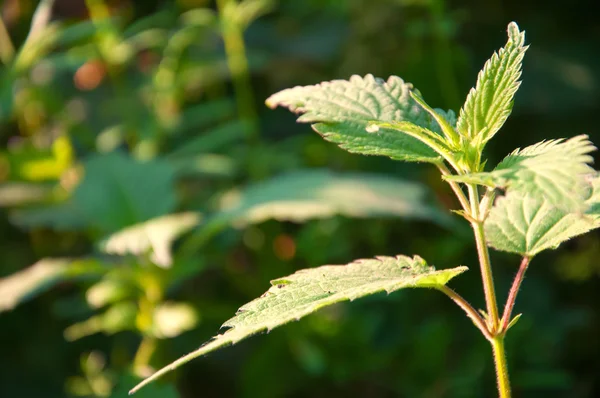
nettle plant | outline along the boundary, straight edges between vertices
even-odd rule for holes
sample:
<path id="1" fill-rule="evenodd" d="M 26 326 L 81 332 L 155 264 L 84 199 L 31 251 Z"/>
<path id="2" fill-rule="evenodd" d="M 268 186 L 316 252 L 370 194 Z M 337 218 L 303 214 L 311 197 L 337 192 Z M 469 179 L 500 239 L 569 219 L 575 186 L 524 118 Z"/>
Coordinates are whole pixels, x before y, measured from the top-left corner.
<path id="1" fill-rule="evenodd" d="M 516 297 L 530 262 L 541 251 L 555 248 L 563 242 L 600 226 L 600 178 L 590 165 L 595 148 L 585 135 L 564 139 L 544 141 L 512 152 L 491 171 L 484 171 L 485 161 L 482 156 L 486 145 L 500 129 L 512 111 L 514 94 L 520 85 L 521 65 L 526 49 L 524 32 L 513 22 L 508 25 L 508 43 L 486 62 L 457 117 L 454 112 L 431 108 L 412 85 L 395 76 L 385 81 L 370 75 L 283 90 L 266 100 L 269 107 L 283 106 L 301 115 L 297 121 L 309 123 L 325 139 L 352 153 L 387 156 L 395 160 L 429 163 L 437 167 L 463 207 L 455 212 L 469 222 L 474 233 L 487 309 L 479 311 L 446 284 L 468 268 L 463 266 L 438 271 L 419 256 L 380 257 L 358 260 L 346 265 L 329 265 L 299 271 L 292 275 L 272 281 L 270 289 L 260 297 L 241 307 L 237 314 L 223 325 L 227 330 L 200 348 L 160 370 L 134 388 L 132 393 L 164 374 L 199 356 L 306 316 L 323 307 L 385 291 L 390 293 L 403 288 L 430 288 L 443 292 L 461 308 L 492 346 L 500 398 L 511 397 L 511 392 L 504 346 L 505 336 L 521 315 L 512 316 Z M 502 313 L 498 308 L 488 247 L 520 255 L 522 259 Z"/>

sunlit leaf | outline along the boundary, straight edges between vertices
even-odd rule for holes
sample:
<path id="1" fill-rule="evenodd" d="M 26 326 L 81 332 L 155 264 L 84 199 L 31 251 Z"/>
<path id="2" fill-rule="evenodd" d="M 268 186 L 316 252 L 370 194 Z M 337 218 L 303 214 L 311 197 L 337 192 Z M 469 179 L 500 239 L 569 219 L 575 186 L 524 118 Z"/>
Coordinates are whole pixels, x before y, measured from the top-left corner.
<path id="1" fill-rule="evenodd" d="M 347 265 L 329 265 L 299 271 L 292 275 L 272 281 L 270 289 L 260 297 L 241 307 L 235 317 L 226 322 L 223 326 L 229 329 L 200 348 L 165 367 L 137 386 L 134 391 L 169 371 L 175 369 L 193 359 L 225 346 L 231 345 L 260 332 L 269 331 L 277 327 L 311 314 L 321 308 L 340 302 L 359 298 L 381 292 L 391 293 L 402 288 L 414 288 L 418 287 L 433 288 L 443 286 L 452 278 L 466 271 L 466 266 L 437 271 L 418 256 L 412 258 L 403 256 L 358 260 Z"/>
<path id="2" fill-rule="evenodd" d="M 520 86 L 521 67 L 524 55 L 528 47 L 524 45 L 525 39 L 525 32 L 520 32 L 517 24 L 513 22 L 508 25 L 508 39 L 507 44 L 490 58 L 479 73 L 476 87 L 471 89 L 464 105 L 459 114 L 457 125 L 458 131 L 464 136 L 474 139 L 483 144 L 493 137 L 502 126 L 512 111 L 514 95 Z"/>
<path id="3" fill-rule="evenodd" d="M 557 247 L 560 243 L 596 228 L 600 227 L 600 177 L 596 177 L 593 181 L 593 193 L 585 203 L 588 207 L 587 212 L 569 211 L 557 208 L 546 198 L 518 192 L 512 192 L 498 199 L 484 224 L 489 245 L 495 249 L 529 256 L 533 256 L 541 251 Z"/>
<path id="4" fill-rule="evenodd" d="M 555 140 L 545 141 L 522 149 L 518 149 L 509 155 L 491 172 L 486 172 L 447 177 L 450 180 L 483 185 L 494 188 L 500 188 L 519 191 L 532 197 L 542 198 L 552 205 L 570 210 L 580 209 L 586 196 L 589 196 L 591 186 L 584 176 L 596 174 L 594 170 L 589 165 L 594 159 L 588 154 L 596 149 L 585 134 L 566 140 Z"/>
<path id="5" fill-rule="evenodd" d="M 93 275 L 99 275 L 106 269 L 96 261 L 92 260 L 50 259 L 42 259 L 31 266 L 6 277 L 0 279 L 0 312 L 12 309 L 22 302 L 32 298 L 44 292 L 58 283 L 67 280 Z"/>
<path id="6" fill-rule="evenodd" d="M 267 105 L 271 107 L 283 106 L 300 115 L 297 121 L 313 124 L 313 128 L 326 139 L 353 153 L 387 156 L 398 160 L 424 162 L 437 162 L 440 158 L 432 149 L 415 138 L 397 131 L 382 128 L 375 132 L 369 132 L 365 129 L 370 121 L 387 122 L 407 121 L 439 133 L 440 128 L 430 115 L 410 97 L 410 91 L 414 89 L 412 85 L 395 76 L 390 77 L 387 81 L 368 75 L 362 77 L 354 75 L 348 80 L 336 80 L 315 85 L 287 89 L 271 96 L 267 101 Z M 453 113 L 436 110 L 450 121 L 455 117 Z"/>
<path id="7" fill-rule="evenodd" d="M 106 253 L 123 255 L 128 254 L 141 255 L 147 253 L 151 253 L 151 260 L 158 265 L 165 267 L 171 266 L 172 262 L 171 245 L 178 237 L 191 229 L 200 222 L 200 214 L 192 212 L 187 212 L 159 217 L 124 229 L 110 236 L 99 245 Z"/>

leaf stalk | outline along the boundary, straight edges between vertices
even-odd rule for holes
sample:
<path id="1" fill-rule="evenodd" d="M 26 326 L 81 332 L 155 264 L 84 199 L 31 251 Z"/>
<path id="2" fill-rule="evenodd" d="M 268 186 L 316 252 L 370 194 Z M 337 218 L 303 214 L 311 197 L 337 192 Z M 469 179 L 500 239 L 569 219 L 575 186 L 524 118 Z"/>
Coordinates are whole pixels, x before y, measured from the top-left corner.
<path id="1" fill-rule="evenodd" d="M 500 333 L 506 333 L 509 327 L 511 320 L 513 310 L 516 300 L 517 295 L 524 278 L 524 276 L 531 260 L 528 256 L 524 256 L 522 260 L 518 271 L 511 287 L 502 318 L 500 324 Z"/>
<path id="2" fill-rule="evenodd" d="M 466 315 L 471 319 L 477 328 L 481 331 L 485 338 L 491 342 L 494 338 L 491 334 L 485 322 L 481 316 L 470 304 L 470 303 L 452 289 L 446 286 L 447 285 L 443 285 L 436 288 L 445 294 L 457 304 L 461 308 L 465 311 Z"/>
<path id="3" fill-rule="evenodd" d="M 464 193 L 459 184 L 454 181 L 450 180 L 446 180 L 455 194 L 461 205 L 463 209 L 468 214 L 470 210 L 470 205 L 468 200 Z M 443 176 L 451 175 L 450 171 L 444 163 L 439 163 L 437 166 Z"/>

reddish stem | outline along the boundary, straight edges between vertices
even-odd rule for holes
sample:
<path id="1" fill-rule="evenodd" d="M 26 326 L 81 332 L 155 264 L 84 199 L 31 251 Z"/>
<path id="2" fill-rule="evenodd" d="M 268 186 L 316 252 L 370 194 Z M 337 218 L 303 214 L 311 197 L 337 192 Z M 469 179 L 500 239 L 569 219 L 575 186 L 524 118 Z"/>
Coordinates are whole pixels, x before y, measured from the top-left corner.
<path id="1" fill-rule="evenodd" d="M 500 326 L 501 324 L 500 331 L 501 333 L 505 333 L 511 321 L 512 312 L 514 307 L 517 295 L 524 278 L 524 276 L 530 262 L 530 258 L 525 255 L 522 260 L 518 271 L 512 284 L 501 321 Z"/>

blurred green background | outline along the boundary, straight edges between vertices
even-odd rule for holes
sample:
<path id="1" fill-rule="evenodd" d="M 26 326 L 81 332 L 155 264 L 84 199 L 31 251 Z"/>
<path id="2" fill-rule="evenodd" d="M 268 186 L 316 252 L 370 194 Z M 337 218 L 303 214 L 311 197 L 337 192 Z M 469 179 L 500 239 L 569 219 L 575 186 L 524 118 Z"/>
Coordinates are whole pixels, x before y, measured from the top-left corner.
<path id="1" fill-rule="evenodd" d="M 121 397 L 142 377 L 206 342 L 238 307 L 265 292 L 269 280 L 299 269 L 377 255 L 418 254 L 441 269 L 466 264 L 473 270 L 451 284 L 477 307 L 484 305 L 476 259 L 468 229 L 444 209 L 458 207 L 434 168 L 348 154 L 319 137 L 285 110 L 267 110 L 263 100 L 280 89 L 358 74 L 399 75 L 419 88 L 431 106 L 457 111 L 486 59 L 506 42 L 505 26 L 513 19 L 527 32 L 528 51 L 514 113 L 486 153 L 493 165 L 512 149 L 542 140 L 585 133 L 600 144 L 600 27 L 592 0 L 561 2 L 531 1 L 359 0 L 4 0 L 1 8 L 0 61 L 0 398 Z M 490 397 L 496 395 L 490 347 L 475 328 L 445 296 L 431 291 L 405 291 L 332 307 L 298 322 L 197 360 L 144 389 L 137 397 Z M 535 258 L 515 309 L 525 314 L 508 337 L 509 364 L 516 397 L 600 397 L 600 235 L 597 231 Z M 493 253 L 498 293 L 503 302 L 519 259 L 513 256 Z"/>

